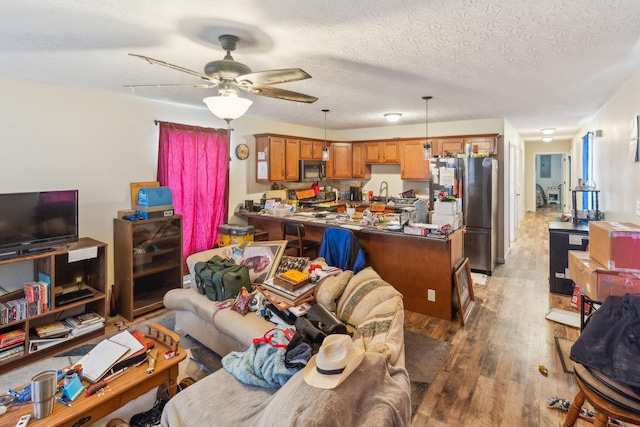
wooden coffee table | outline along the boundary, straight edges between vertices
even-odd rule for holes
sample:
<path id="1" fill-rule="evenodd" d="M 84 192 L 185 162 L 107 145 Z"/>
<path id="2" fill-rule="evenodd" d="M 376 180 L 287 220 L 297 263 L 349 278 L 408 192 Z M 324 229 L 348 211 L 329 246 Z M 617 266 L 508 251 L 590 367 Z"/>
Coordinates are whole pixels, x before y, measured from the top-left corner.
<path id="1" fill-rule="evenodd" d="M 73 426 L 88 425 L 104 417 L 123 406 L 132 400 L 167 382 L 171 383 L 170 392 L 171 396 L 175 395 L 177 387 L 178 363 L 186 358 L 186 353 L 184 349 L 179 347 L 176 355 L 166 360 L 163 354 L 170 349 L 161 342 L 156 342 L 154 347 L 158 349 L 158 355 L 153 374 L 147 375 L 148 362 L 143 362 L 140 366 L 128 368 L 126 373 L 98 392 L 90 396 L 84 392 L 68 407 L 56 401 L 52 414 L 39 420 L 34 417 L 33 405 L 31 401 L 17 409 L 12 409 L 0 418 L 0 425 L 15 426 L 22 415 L 31 414 L 31 418 L 28 424 L 29 427 L 46 426 Z M 83 385 L 90 385 L 84 381 Z M 56 396 L 62 394 L 57 392 Z"/>

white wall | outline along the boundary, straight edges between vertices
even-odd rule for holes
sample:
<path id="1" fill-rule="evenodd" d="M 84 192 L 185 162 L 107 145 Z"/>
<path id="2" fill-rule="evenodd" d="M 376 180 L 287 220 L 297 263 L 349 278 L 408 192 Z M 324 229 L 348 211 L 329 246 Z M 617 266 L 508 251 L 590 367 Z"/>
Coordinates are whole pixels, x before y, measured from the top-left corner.
<path id="1" fill-rule="evenodd" d="M 597 114 L 584 125 L 573 141 L 573 156 L 575 166 L 572 170 L 574 183 L 581 177 L 582 136 L 591 131 L 602 130 L 602 137 L 594 138 L 594 180 L 600 192 L 600 208 L 604 213 L 606 220 L 640 224 L 640 217 L 635 215 L 635 204 L 640 198 L 640 162 L 631 163 L 627 158 L 629 143 L 631 133 L 630 123 L 634 116 L 640 115 L 640 72 L 635 75 L 601 108 Z"/>

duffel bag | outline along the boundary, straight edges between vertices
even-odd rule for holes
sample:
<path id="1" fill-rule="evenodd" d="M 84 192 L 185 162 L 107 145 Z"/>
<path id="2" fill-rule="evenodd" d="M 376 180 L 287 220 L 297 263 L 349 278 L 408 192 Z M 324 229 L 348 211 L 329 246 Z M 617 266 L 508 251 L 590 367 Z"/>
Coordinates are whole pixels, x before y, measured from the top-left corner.
<path id="1" fill-rule="evenodd" d="M 251 289 L 250 277 L 248 267 L 235 264 L 233 260 L 223 258 L 218 255 L 216 255 L 206 262 L 199 262 L 195 264 L 194 269 L 197 289 L 199 293 L 207 296 L 209 300 L 217 301 L 221 301 L 236 297 L 242 288 Z"/>

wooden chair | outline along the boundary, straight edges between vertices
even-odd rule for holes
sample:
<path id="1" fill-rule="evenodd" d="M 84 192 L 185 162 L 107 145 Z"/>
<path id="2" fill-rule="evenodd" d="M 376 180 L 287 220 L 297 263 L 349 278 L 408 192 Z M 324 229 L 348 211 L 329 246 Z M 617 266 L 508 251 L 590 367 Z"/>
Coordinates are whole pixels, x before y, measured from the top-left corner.
<path id="1" fill-rule="evenodd" d="M 316 250 L 320 246 L 320 242 L 305 239 L 305 229 L 304 224 L 293 222 L 285 222 L 282 223 L 282 239 L 288 241 L 285 251 L 292 248 L 296 249 L 298 253 L 297 256 L 301 257 L 305 256 L 308 251 Z M 294 236 L 294 239 L 288 239 L 288 236 Z"/>
<path id="2" fill-rule="evenodd" d="M 609 417 L 636 425 L 640 425 L 640 396 L 627 386 L 609 378 L 602 374 L 591 370 L 579 363 L 575 363 L 574 369 L 579 389 L 564 421 L 563 427 L 573 427 L 586 399 L 598 413 L 593 422 L 593 426 L 604 427 L 612 425 L 609 421 Z"/>

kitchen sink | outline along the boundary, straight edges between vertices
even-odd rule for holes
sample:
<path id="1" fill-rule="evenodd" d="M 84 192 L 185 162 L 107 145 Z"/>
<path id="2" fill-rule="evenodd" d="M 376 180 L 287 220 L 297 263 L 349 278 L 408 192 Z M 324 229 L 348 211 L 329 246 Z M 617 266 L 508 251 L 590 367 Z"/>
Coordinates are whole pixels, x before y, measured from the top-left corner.
<path id="1" fill-rule="evenodd" d="M 371 202 L 376 202 L 387 203 L 390 199 L 389 197 L 381 196 L 373 196 L 371 200 Z"/>

